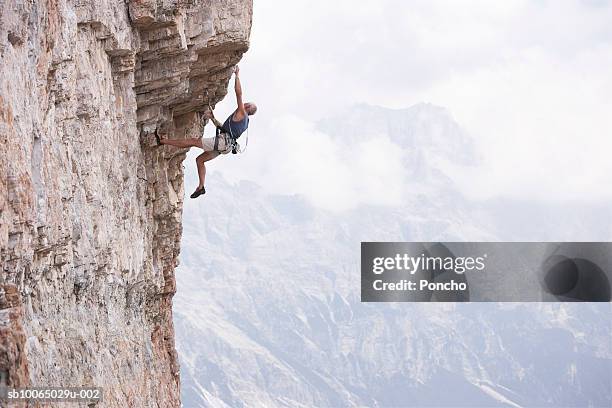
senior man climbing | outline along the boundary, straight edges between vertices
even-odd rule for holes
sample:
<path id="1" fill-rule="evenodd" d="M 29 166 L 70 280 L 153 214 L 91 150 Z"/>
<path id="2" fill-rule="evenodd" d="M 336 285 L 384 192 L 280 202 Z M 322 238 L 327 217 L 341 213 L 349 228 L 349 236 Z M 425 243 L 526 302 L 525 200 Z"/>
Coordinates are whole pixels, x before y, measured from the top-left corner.
<path id="1" fill-rule="evenodd" d="M 163 139 L 156 135 L 158 145 L 169 145 L 182 148 L 191 147 L 199 147 L 205 151 L 196 158 L 199 181 L 198 187 L 189 197 L 196 198 L 205 193 L 205 179 L 206 171 L 205 162 L 212 160 L 221 154 L 228 154 L 231 150 L 234 154 L 238 148 L 236 141 L 244 131 L 248 128 L 249 122 L 249 116 L 254 115 L 257 110 L 257 106 L 251 102 L 243 103 L 242 98 L 242 90 L 239 75 L 239 68 L 237 65 L 234 71 L 235 81 L 234 85 L 237 103 L 237 108 L 222 124 L 215 118 L 211 108 L 205 113 L 205 117 L 213 122 L 217 128 L 216 136 L 209 138 Z"/>

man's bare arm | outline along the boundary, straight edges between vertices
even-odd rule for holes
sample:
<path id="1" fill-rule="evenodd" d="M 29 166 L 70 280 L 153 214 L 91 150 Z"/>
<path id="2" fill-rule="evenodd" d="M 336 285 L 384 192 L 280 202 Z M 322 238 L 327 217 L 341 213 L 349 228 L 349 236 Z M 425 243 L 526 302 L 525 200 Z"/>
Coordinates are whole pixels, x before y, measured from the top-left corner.
<path id="1" fill-rule="evenodd" d="M 233 120 L 239 121 L 243 119 L 247 115 L 242 98 L 242 91 L 241 84 L 239 76 L 239 68 L 240 67 L 236 66 L 234 71 L 235 79 L 235 91 L 237 103 L 237 110 Z"/>
<path id="2" fill-rule="evenodd" d="M 222 126 L 222 125 L 215 117 L 213 113 L 212 108 L 209 107 L 209 109 L 205 114 L 205 118 L 210 119 L 217 128 L 223 127 Z"/>
<path id="3" fill-rule="evenodd" d="M 214 125 L 218 128 L 222 127 L 221 121 L 220 123 L 215 117 L 212 117 L 211 119 Z"/>

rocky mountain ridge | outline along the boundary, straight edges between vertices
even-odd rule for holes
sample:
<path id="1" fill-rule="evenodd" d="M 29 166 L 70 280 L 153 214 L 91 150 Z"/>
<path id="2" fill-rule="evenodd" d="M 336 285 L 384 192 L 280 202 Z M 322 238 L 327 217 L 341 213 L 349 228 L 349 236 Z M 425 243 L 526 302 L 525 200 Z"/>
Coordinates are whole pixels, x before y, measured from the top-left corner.
<path id="1" fill-rule="evenodd" d="M 209 102 L 215 104 L 224 96 L 231 71 L 249 45 L 252 10 L 251 0 L 203 1 L 140 0 L 87 2 L 78 0 L 53 0 L 43 1 L 10 0 L 0 9 L 0 218 L 0 382 L 11 387 L 38 386 L 103 386 L 105 406 L 179 406 L 179 377 L 172 321 L 172 297 L 175 291 L 174 273 L 180 244 L 185 150 L 154 147 L 154 132 L 169 132 L 180 138 L 200 135 L 203 124 L 199 114 Z"/>

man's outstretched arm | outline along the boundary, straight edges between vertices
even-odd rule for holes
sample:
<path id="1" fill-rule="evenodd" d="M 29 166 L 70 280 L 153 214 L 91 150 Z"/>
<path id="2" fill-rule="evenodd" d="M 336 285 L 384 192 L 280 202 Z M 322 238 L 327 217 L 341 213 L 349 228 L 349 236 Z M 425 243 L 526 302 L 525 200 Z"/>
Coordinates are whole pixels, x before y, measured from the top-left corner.
<path id="1" fill-rule="evenodd" d="M 236 66 L 234 71 L 235 79 L 235 91 L 237 103 L 237 110 L 233 120 L 238 121 L 243 119 L 247 115 L 242 98 L 242 91 L 241 84 L 239 76 L 239 68 L 240 67 Z"/>

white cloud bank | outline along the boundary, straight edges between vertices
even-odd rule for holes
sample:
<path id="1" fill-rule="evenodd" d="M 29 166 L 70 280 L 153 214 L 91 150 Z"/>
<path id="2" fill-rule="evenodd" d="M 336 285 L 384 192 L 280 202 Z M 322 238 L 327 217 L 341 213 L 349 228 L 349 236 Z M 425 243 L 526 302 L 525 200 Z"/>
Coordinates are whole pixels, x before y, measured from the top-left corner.
<path id="1" fill-rule="evenodd" d="M 251 49 L 245 56 L 241 73 L 247 99 L 257 101 L 260 109 L 251 126 L 249 151 L 238 159 L 211 163 L 211 168 L 221 170 L 229 180 L 252 179 L 276 192 L 304 193 L 319 205 L 341 209 L 352 203 L 396 204 L 406 187 L 397 175 L 400 158 L 388 153 L 396 151 L 382 135 L 371 135 L 378 141 L 362 146 L 350 146 L 351 156 L 340 154 L 347 147 L 334 144 L 328 136 L 314 130 L 313 120 L 357 102 L 397 108 L 424 101 L 446 107 L 475 140 L 485 162 L 477 171 L 455 174 L 466 194 L 482 198 L 501 195 L 531 200 L 612 200 L 612 189 L 608 180 L 612 170 L 612 36 L 612 6 L 609 1 L 417 1 L 260 1 L 256 0 Z M 231 94 L 220 106 L 220 111 L 231 112 L 233 101 Z"/>
<path id="2" fill-rule="evenodd" d="M 249 131 L 249 136 L 253 135 L 244 153 L 237 157 L 232 155 L 216 160 L 209 168 L 219 169 L 228 180 L 250 179 L 265 187 L 269 191 L 281 194 L 302 194 L 310 198 L 315 205 L 329 209 L 339 211 L 351 208 L 360 203 L 379 205 L 399 205 L 404 192 L 406 178 L 401 149 L 392 143 L 386 135 L 378 134 L 366 135 L 363 142 L 347 145 L 340 140 L 315 129 L 312 123 L 296 116 L 287 114 L 264 123 Z M 239 139 L 242 146 L 246 141 L 246 134 Z"/>

